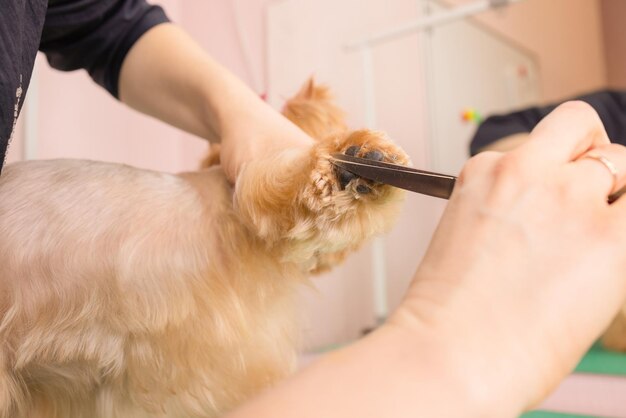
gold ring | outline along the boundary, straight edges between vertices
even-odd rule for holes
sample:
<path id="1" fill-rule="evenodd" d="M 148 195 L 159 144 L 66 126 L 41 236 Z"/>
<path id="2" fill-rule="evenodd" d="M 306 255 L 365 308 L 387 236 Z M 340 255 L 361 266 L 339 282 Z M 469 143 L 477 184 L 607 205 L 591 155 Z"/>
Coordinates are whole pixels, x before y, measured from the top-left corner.
<path id="1" fill-rule="evenodd" d="M 602 155 L 594 153 L 589 153 L 582 158 L 590 158 L 598 161 L 604 165 L 608 170 L 611 174 L 613 178 L 613 186 L 610 190 L 614 190 L 618 182 L 618 175 L 619 173 L 615 165 L 609 159 Z"/>

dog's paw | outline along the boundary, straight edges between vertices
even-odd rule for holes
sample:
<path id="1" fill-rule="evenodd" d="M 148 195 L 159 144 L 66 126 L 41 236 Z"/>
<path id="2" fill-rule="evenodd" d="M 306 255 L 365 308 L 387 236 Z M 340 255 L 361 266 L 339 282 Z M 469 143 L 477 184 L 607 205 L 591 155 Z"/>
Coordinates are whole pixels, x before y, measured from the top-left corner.
<path id="1" fill-rule="evenodd" d="M 359 182 L 360 177 L 357 175 L 349 171 L 339 167 L 335 167 L 336 175 L 341 190 L 345 190 L 346 188 L 351 182 L 356 181 L 355 191 L 360 194 L 368 194 L 372 191 L 371 186 L 374 183 L 366 179 L 364 182 Z M 377 150 L 373 150 L 363 153 L 359 145 L 352 145 L 344 151 L 344 154 L 350 156 L 354 156 L 375 161 L 384 161 L 384 156 L 382 152 Z"/>
<path id="2" fill-rule="evenodd" d="M 335 166 L 331 161 L 331 156 L 336 153 L 341 153 L 362 158 L 402 165 L 408 165 L 409 157 L 382 132 L 366 130 L 336 134 L 321 141 L 314 147 L 312 158 L 313 165 L 310 174 L 309 187 L 304 188 L 300 193 L 299 200 L 314 213 L 319 214 L 328 209 L 331 217 L 347 214 L 356 209 L 362 208 L 362 204 L 376 203 L 376 208 L 389 202 L 396 201 L 404 195 L 401 190 L 390 186 L 362 178 L 348 171 Z"/>
<path id="3" fill-rule="evenodd" d="M 338 151 L 346 155 L 382 162 L 387 162 L 395 164 L 404 165 L 408 164 L 409 160 L 407 155 L 398 147 L 394 144 L 382 133 L 367 130 L 353 132 L 338 144 Z M 373 181 L 362 178 L 355 174 L 339 167 L 334 167 L 334 174 L 336 179 L 337 187 L 342 191 L 350 191 L 359 196 L 370 195 L 376 195 L 385 188 L 389 187 Z"/>

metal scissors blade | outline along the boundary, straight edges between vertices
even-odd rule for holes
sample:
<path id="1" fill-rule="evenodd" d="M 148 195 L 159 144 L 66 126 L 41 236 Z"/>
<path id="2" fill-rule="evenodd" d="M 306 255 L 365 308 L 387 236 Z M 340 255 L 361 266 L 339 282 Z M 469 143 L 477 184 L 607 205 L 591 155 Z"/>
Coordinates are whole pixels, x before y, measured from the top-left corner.
<path id="1" fill-rule="evenodd" d="M 387 163 L 360 158 L 338 153 L 331 155 L 330 162 L 334 165 L 350 172 L 364 178 L 407 190 L 422 194 L 445 199 L 449 199 L 451 195 L 456 181 L 456 177 L 448 175 L 421 170 L 394 164 Z"/>

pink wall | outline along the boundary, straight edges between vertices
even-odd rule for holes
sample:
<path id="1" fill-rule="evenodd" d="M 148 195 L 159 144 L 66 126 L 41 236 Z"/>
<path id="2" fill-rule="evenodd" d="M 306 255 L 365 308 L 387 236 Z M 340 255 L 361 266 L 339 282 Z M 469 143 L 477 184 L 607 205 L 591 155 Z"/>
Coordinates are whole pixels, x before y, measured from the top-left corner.
<path id="1" fill-rule="evenodd" d="M 624 28 L 624 18 L 626 15 L 626 2 L 623 0 L 602 0 L 601 5 L 603 24 L 603 30 L 607 68 L 607 73 L 608 83 L 611 87 L 616 88 L 626 89 L 626 38 Z"/>
<path id="2" fill-rule="evenodd" d="M 607 81 L 602 29 L 602 21 L 600 0 L 525 0 L 504 10 L 485 13 L 479 16 L 478 20 L 496 31 L 537 54 L 540 64 L 543 99 L 547 101 L 557 100 L 572 95 L 604 87 Z M 456 5 L 470 2 L 474 0 L 446 0 L 447 3 Z M 615 0 L 617 4 L 623 0 Z"/>
<path id="3" fill-rule="evenodd" d="M 199 43 L 219 61 L 247 83 L 258 93 L 262 93 L 266 91 L 265 62 L 265 7 L 273 0 L 212 0 L 206 1 L 185 2 L 179 22 Z"/>

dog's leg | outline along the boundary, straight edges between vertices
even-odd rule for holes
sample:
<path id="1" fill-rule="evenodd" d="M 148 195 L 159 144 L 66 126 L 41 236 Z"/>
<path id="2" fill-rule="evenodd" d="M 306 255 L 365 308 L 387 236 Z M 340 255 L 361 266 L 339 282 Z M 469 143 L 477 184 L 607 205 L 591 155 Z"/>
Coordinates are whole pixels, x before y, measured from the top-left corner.
<path id="1" fill-rule="evenodd" d="M 259 159 L 245 167 L 237 182 L 235 200 L 236 208 L 248 225 L 267 247 L 279 250 L 285 260 L 301 264 L 308 272 L 326 268 L 342 258 L 342 253 L 359 245 L 364 239 L 388 229 L 394 220 L 402 194 L 398 189 L 366 180 L 334 167 L 329 160 L 331 153 L 340 152 L 361 157 L 403 164 L 408 162 L 407 156 L 382 133 L 366 130 L 349 133 L 335 134 L 319 142 L 307 151 L 285 151 L 273 157 Z"/>

